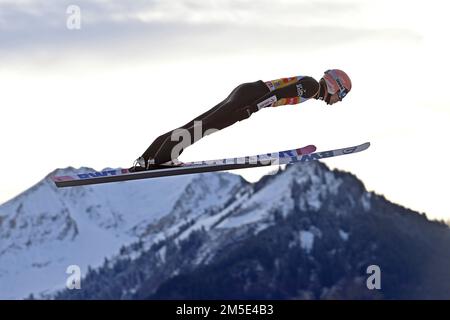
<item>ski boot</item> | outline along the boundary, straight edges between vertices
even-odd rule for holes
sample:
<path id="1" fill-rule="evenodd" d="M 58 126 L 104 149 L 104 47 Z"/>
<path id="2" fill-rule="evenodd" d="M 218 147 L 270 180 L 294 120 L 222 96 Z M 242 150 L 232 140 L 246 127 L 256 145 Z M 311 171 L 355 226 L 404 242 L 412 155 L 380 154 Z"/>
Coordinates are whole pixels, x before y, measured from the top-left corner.
<path id="1" fill-rule="evenodd" d="M 132 167 L 127 170 L 130 172 L 139 172 L 143 171 L 161 169 L 173 167 L 181 166 L 183 163 L 176 159 L 171 161 L 166 162 L 162 164 L 155 164 L 153 159 L 147 160 L 146 161 L 143 157 L 139 157 L 134 163 Z"/>

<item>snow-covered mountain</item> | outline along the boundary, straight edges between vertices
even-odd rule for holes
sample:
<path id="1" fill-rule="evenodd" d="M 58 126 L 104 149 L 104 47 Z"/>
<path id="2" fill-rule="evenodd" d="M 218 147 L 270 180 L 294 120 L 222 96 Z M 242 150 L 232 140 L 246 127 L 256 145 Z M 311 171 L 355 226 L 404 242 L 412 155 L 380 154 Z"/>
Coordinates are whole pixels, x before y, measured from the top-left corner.
<path id="1" fill-rule="evenodd" d="M 56 295 L 58 299 L 293 299 L 402 299 L 429 298 L 448 299 L 450 294 L 450 233 L 447 224 L 428 221 L 426 216 L 387 201 L 384 197 L 366 191 L 361 181 L 351 174 L 329 169 L 322 163 L 313 163 L 292 165 L 272 176 L 266 176 L 255 184 L 244 184 L 229 202 L 201 214 L 195 214 L 194 207 L 186 223 L 180 223 L 180 216 L 175 210 L 152 225 L 140 242 L 121 249 L 120 253 L 110 260 L 105 260 L 101 268 L 92 271 L 83 279 L 82 290 L 66 290 Z M 382 290 L 369 290 L 366 286 L 367 268 L 372 265 L 378 265 L 382 273 Z M 202 179 L 209 179 L 210 175 L 205 175 Z"/>
<path id="2" fill-rule="evenodd" d="M 153 223 L 170 214 L 179 216 L 181 222 L 193 213 L 200 214 L 221 206 L 228 202 L 239 192 L 245 188 L 246 183 L 239 176 L 228 174 L 185 176 L 151 180 L 61 189 L 57 189 L 50 179 L 52 175 L 72 174 L 91 170 L 87 168 L 74 169 L 70 168 L 54 172 L 25 192 L 0 207 L 0 299 L 8 299 L 23 298 L 32 293 L 36 295 L 48 293 L 64 287 L 68 276 L 65 272 L 68 266 L 74 264 L 80 266 L 82 270 L 87 270 L 88 265 L 94 268 L 102 263 L 104 259 L 118 252 L 121 247 L 137 241 L 150 230 Z M 172 231 L 168 229 L 163 231 L 167 234 Z"/>
<path id="3" fill-rule="evenodd" d="M 22 298 L 33 292 L 35 297 L 46 295 L 60 299 L 227 298 L 379 298 L 450 297 L 450 232 L 446 224 L 428 221 L 426 216 L 391 203 L 381 196 L 366 191 L 361 181 L 351 174 L 329 169 L 319 162 L 288 166 L 276 174 L 266 176 L 256 183 L 248 183 L 239 176 L 228 173 L 213 173 L 63 189 L 57 190 L 47 178 L 23 194 L 0 207 L 0 281 L 1 297 Z M 63 290 L 67 276 L 64 271 L 69 264 L 77 264 L 85 271 L 81 290 Z M 365 286 L 366 266 L 378 264 L 383 272 L 383 290 L 369 292 Z"/>

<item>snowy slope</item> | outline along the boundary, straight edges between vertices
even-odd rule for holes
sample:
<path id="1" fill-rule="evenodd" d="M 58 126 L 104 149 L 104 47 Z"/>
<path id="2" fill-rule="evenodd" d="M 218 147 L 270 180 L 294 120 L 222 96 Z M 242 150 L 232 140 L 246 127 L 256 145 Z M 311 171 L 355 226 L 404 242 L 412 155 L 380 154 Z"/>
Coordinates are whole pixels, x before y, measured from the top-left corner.
<path id="1" fill-rule="evenodd" d="M 57 189 L 48 177 L 20 195 L 0 207 L 0 299 L 13 299 L 26 297 L 29 293 L 45 294 L 64 287 L 67 277 L 65 270 L 71 264 L 80 265 L 82 272 L 86 271 L 88 266 L 95 267 L 100 265 L 106 258 L 118 252 L 120 248 L 136 241 L 147 234 L 161 231 L 154 222 L 159 221 L 162 217 L 173 216 L 179 226 L 187 219 L 191 219 L 228 202 L 241 187 L 244 182 L 238 175 L 222 174 L 195 175 L 72 188 Z M 67 175 L 90 170 L 86 168 L 75 169 L 68 168 L 50 174 Z M 169 228 L 163 232 L 170 232 Z"/>
<path id="2" fill-rule="evenodd" d="M 246 224 L 269 222 L 272 220 L 274 210 L 285 216 L 294 209 L 294 198 L 291 191 L 295 183 L 303 192 L 303 196 L 299 198 L 301 210 L 313 210 L 317 211 L 322 205 L 321 199 L 325 199 L 330 194 L 335 194 L 341 182 L 329 171 L 318 170 L 319 166 L 310 164 L 301 166 L 291 166 L 277 176 L 268 184 L 256 192 L 241 206 L 239 211 L 223 220 L 217 227 L 220 228 L 229 228 L 240 227 Z"/>
<path id="3" fill-rule="evenodd" d="M 236 195 L 233 202 L 225 206 L 218 206 L 217 210 L 212 210 L 208 213 L 197 215 L 186 228 L 183 228 L 183 220 L 174 223 L 174 219 L 169 219 L 170 224 L 158 223 L 159 228 L 155 235 L 145 238 L 151 244 L 163 240 L 178 243 L 185 241 L 196 231 L 202 230 L 208 233 L 209 238 L 206 244 L 198 248 L 198 252 L 191 262 L 196 265 L 212 262 L 217 253 L 253 234 L 261 232 L 276 223 L 275 218 L 276 214 L 280 214 L 285 217 L 297 210 L 314 212 L 320 209 L 327 199 L 336 194 L 343 181 L 319 163 L 310 163 L 290 166 L 271 177 L 259 187 L 255 185 L 243 187 Z M 299 242 L 301 248 L 308 252 L 312 249 L 315 236 L 320 236 L 320 230 L 312 229 L 301 231 Z M 159 253 L 165 257 L 167 246 L 162 246 Z M 179 273 L 179 267 L 175 266 L 174 274 Z M 297 190 L 297 194 L 293 194 L 293 190 Z M 177 232 L 180 228 L 183 232 Z"/>

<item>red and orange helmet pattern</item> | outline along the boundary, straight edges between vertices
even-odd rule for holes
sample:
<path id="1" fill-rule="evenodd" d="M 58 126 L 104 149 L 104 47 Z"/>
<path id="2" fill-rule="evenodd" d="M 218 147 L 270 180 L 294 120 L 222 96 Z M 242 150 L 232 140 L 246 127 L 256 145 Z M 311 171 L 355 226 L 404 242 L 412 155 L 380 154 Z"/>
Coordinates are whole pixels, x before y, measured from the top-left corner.
<path id="1" fill-rule="evenodd" d="M 337 69 L 333 69 L 325 71 L 323 78 L 326 84 L 328 94 L 331 95 L 337 94 L 340 101 L 351 91 L 352 85 L 350 78 L 344 71 Z"/>

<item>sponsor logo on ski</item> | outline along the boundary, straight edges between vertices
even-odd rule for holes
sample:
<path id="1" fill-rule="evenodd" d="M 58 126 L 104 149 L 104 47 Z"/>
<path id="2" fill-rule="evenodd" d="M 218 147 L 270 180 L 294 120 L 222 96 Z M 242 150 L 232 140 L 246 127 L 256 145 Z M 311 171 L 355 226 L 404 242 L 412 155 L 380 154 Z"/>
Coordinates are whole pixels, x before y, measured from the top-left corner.
<path id="1" fill-rule="evenodd" d="M 353 148 L 348 148 L 343 150 L 344 155 L 345 154 L 349 154 L 354 152 L 357 148 L 358 147 L 351 147 Z"/>
<path id="2" fill-rule="evenodd" d="M 100 177 L 113 176 L 117 175 L 117 174 L 116 170 L 107 170 L 109 171 L 96 172 L 92 172 L 88 173 L 78 174 L 78 178 L 83 179 L 95 178 Z"/>
<path id="3" fill-rule="evenodd" d="M 328 151 L 320 152 L 304 155 L 302 156 L 300 161 L 302 162 L 318 160 L 320 159 L 332 157 L 336 156 L 336 155 L 333 150 Z"/>
<path id="4" fill-rule="evenodd" d="M 293 150 L 282 151 L 278 153 L 279 157 L 283 158 L 284 157 L 289 157 L 289 158 L 293 157 L 297 157 L 298 155 L 295 149 Z"/>
<path id="5" fill-rule="evenodd" d="M 300 162 L 307 162 L 364 151 L 370 147 L 370 143 L 368 142 L 358 146 L 326 151 L 311 153 L 316 150 L 315 146 L 311 145 L 302 148 L 253 156 L 214 160 L 210 161 L 188 162 L 178 167 L 138 172 L 130 174 L 129 169 L 112 169 L 99 172 L 92 172 L 80 174 L 73 176 L 66 176 L 52 177 L 58 187 L 67 187 L 101 183 L 151 178 L 174 175 L 236 169 L 247 168 L 258 166 L 279 165 Z M 308 153 L 302 154 L 303 151 Z"/>

